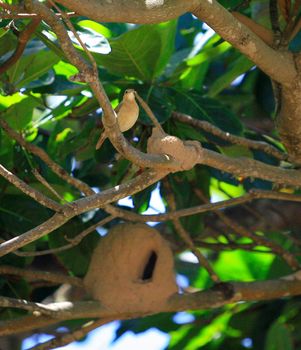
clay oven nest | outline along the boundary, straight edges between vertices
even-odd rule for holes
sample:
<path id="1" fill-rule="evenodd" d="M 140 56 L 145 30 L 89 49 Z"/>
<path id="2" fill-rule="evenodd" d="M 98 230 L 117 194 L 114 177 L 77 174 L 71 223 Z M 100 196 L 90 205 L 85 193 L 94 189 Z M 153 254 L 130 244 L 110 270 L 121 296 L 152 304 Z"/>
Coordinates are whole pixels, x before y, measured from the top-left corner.
<path id="1" fill-rule="evenodd" d="M 177 167 L 171 167 L 170 171 L 174 172 L 179 171 L 190 170 L 197 164 L 201 162 L 202 154 L 203 153 L 202 148 L 199 142 L 195 141 L 183 141 L 177 137 L 169 135 L 154 127 L 152 131 L 152 134 L 147 143 L 147 152 L 151 154 L 166 154 L 172 157 Z"/>
<path id="2" fill-rule="evenodd" d="M 126 223 L 114 227 L 100 242 L 94 250 L 89 268 L 84 280 L 85 285 L 87 290 L 95 300 L 99 300 L 104 306 L 118 312 L 149 311 L 153 311 L 162 307 L 168 298 L 178 290 L 175 280 L 173 268 L 173 258 L 171 250 L 168 244 L 155 229 L 143 224 L 134 224 Z"/>

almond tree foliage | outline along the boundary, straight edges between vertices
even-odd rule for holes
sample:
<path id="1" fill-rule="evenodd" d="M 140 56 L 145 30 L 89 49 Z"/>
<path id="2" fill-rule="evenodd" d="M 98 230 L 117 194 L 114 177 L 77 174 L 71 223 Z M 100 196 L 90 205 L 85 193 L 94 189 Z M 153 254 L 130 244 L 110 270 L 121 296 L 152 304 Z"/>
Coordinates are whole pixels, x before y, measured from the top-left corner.
<path id="1" fill-rule="evenodd" d="M 107 15 L 106 2 L 99 1 L 94 15 L 77 1 L 57 1 L 58 7 L 50 0 L 47 5 L 30 1 L 1 0 L 0 47 L 0 146 L 0 202 L 1 264 L 0 333 L 4 342 L 17 349 L 23 338 L 40 331 L 53 333 L 62 324 L 79 339 L 94 328 L 115 319 L 122 319 L 116 338 L 130 330 L 137 334 L 154 327 L 170 335 L 169 349 L 262 349 L 266 350 L 299 349 L 301 345 L 301 325 L 300 238 L 300 158 L 299 143 L 300 79 L 299 74 L 301 39 L 299 33 L 300 1 L 257 1 L 223 0 L 208 10 L 204 0 L 178 3 L 169 12 L 164 2 L 157 5 L 161 13 L 157 16 L 141 1 L 137 13 L 119 0 L 119 10 Z M 64 282 L 79 287 L 88 267 L 92 252 L 100 237 L 96 229 L 100 224 L 104 231 L 126 220 L 159 222 L 156 227 L 171 245 L 174 253 L 176 272 L 189 280 L 187 299 L 148 316 L 133 313 L 129 315 L 100 315 L 100 321 L 88 311 L 70 317 L 60 313 L 53 323 L 54 311 L 43 307 Z M 166 133 L 185 141 L 199 141 L 204 152 L 199 163 L 184 172 L 158 158 L 151 163 L 146 153 L 147 141 L 152 133 L 153 123 L 142 106 L 137 124 L 124 134 L 127 141 L 121 139 L 118 129 L 110 130 L 102 112 L 112 113 L 105 101 L 110 101 L 113 108 L 121 101 L 124 90 L 130 88 L 136 90 L 153 112 Z M 155 189 L 159 190 L 167 215 L 144 218 L 143 213 L 150 208 L 151 195 Z M 92 63 L 87 50 L 92 54 L 105 95 L 89 76 Z M 185 309 L 194 317 L 187 324 L 177 324 L 174 314 Z M 215 302 L 188 299 L 195 290 L 205 290 Z M 94 147 L 105 124 L 109 139 L 97 152 Z M 56 333 L 56 343 L 42 345 L 44 350 L 73 341 Z M 202 264 L 184 261 L 181 252 L 194 252 Z M 122 206 L 118 200 L 130 195 L 134 208 Z M 91 318 L 97 321 L 90 329 L 82 326 Z M 67 295 L 67 300 L 76 302 L 84 296 Z M 88 229 L 90 233 L 81 240 L 73 239 Z M 210 36 L 205 21 L 218 33 Z M 82 47 L 75 37 L 76 32 L 86 47 Z M 289 282 L 280 278 L 288 275 L 292 278 Z M 212 205 L 211 201 L 222 201 L 221 205 Z M 164 169 L 164 174 L 158 175 L 157 169 Z M 133 148 L 145 153 L 134 154 Z"/>

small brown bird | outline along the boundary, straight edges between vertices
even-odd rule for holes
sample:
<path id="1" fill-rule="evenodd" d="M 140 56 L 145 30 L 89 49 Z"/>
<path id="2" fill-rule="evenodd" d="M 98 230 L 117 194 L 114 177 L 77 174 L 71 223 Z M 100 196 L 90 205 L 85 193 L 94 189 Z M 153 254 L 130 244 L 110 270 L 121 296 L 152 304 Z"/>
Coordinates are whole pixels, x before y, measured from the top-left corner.
<path id="1" fill-rule="evenodd" d="M 127 89 L 123 95 L 123 99 L 115 109 L 117 115 L 117 119 L 119 126 L 121 132 L 124 132 L 128 130 L 133 127 L 137 120 L 139 115 L 139 107 L 135 99 L 135 90 L 131 89 Z M 96 145 L 96 149 L 99 149 L 107 137 L 105 130 L 101 135 Z"/>

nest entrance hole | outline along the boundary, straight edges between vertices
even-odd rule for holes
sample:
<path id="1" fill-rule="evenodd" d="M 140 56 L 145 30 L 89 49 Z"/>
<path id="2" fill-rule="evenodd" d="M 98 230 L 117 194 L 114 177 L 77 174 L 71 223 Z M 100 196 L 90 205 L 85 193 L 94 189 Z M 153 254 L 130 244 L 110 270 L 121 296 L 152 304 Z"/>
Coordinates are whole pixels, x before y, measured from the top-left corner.
<path id="1" fill-rule="evenodd" d="M 142 274 L 141 279 L 143 282 L 147 282 L 151 280 L 152 279 L 158 257 L 157 253 L 155 251 L 151 251 L 149 256 L 145 264 L 144 269 Z"/>

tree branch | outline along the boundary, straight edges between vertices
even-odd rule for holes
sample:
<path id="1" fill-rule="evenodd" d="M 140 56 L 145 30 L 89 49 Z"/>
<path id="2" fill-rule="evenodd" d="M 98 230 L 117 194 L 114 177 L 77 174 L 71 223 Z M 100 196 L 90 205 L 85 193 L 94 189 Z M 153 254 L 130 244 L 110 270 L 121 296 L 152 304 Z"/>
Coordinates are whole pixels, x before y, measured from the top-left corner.
<path id="1" fill-rule="evenodd" d="M 66 334 L 59 335 L 52 339 L 41 344 L 39 344 L 29 349 L 32 350 L 45 350 L 52 349 L 66 345 L 70 344 L 72 342 L 80 340 L 85 336 L 91 331 L 109 322 L 113 321 L 113 319 L 105 318 L 107 319 L 100 319 L 95 321 L 89 322 L 74 331 L 70 332 Z"/>
<path id="2" fill-rule="evenodd" d="M 185 229 L 181 223 L 179 218 L 173 218 L 172 222 L 176 231 L 180 238 L 184 241 L 187 246 L 196 257 L 199 263 L 199 265 L 204 267 L 208 273 L 213 282 L 216 283 L 221 282 L 218 276 L 213 269 L 209 262 L 199 249 L 195 246 L 193 241 L 189 234 Z M 170 184 L 167 179 L 163 182 L 164 188 L 166 193 L 165 194 L 166 200 L 172 211 L 176 211 L 176 202 L 175 197 L 171 188 Z"/>
<path id="3" fill-rule="evenodd" d="M 83 287 L 83 281 L 79 278 L 61 274 L 45 271 L 33 270 L 14 267 L 12 266 L 0 265 L 0 275 L 16 275 L 31 281 L 41 280 L 44 281 L 49 281 L 53 283 L 60 284 L 69 283 L 67 284 L 73 285 L 79 287 Z"/>
<path id="4" fill-rule="evenodd" d="M 242 302 L 247 302 L 276 299 L 284 297 L 289 297 L 301 295 L 301 281 L 300 270 L 294 274 L 289 275 L 284 278 L 273 280 L 250 282 L 229 282 L 221 283 L 210 289 L 189 294 L 175 294 L 168 300 L 164 306 L 157 310 L 150 310 L 149 315 L 164 312 L 176 312 L 186 310 L 197 310 L 218 308 L 227 304 Z M 133 311 L 130 313 L 117 314 L 102 306 L 100 302 L 95 301 L 71 302 L 56 303 L 45 305 L 43 309 L 51 312 L 57 310 L 57 315 L 56 319 L 45 316 L 32 317 L 34 316 L 26 316 L 18 319 L 0 323 L 0 336 L 4 336 L 32 330 L 33 329 L 50 325 L 63 320 L 86 318 L 103 318 L 113 320 L 128 319 L 146 316 L 146 314 Z"/>
<path id="5" fill-rule="evenodd" d="M 32 198 L 40 204 L 57 212 L 59 212 L 62 210 L 63 206 L 56 202 L 50 199 L 43 194 L 37 190 L 31 187 L 12 173 L 6 169 L 3 165 L 0 164 L 0 175 L 27 195 Z"/>
<path id="6" fill-rule="evenodd" d="M 188 115 L 181 113 L 177 112 L 173 112 L 172 115 L 175 119 L 183 123 L 191 125 L 201 129 L 224 140 L 228 142 L 246 147 L 251 149 L 260 150 L 280 160 L 288 160 L 288 155 L 282 152 L 275 147 L 269 144 L 264 142 L 251 140 L 246 138 L 231 134 L 222 130 L 206 121 L 196 119 Z"/>
<path id="7" fill-rule="evenodd" d="M 283 52 L 275 50 L 268 45 L 255 34 L 245 25 L 239 21 L 229 12 L 215 0 L 199 0 L 199 6 L 192 13 L 201 20 L 205 22 L 221 36 L 222 38 L 230 43 L 242 53 L 246 55 L 251 60 L 261 69 L 275 81 L 285 85 L 290 86 L 297 75 L 297 72 L 294 64 L 293 55 L 287 51 Z"/>
<path id="8" fill-rule="evenodd" d="M 87 229 L 83 231 L 75 237 L 71 239 L 67 237 L 64 238 L 71 243 L 55 248 L 46 250 L 36 251 L 37 252 L 30 251 L 18 252 L 17 255 L 20 256 L 41 256 L 51 254 L 55 254 L 72 248 L 80 243 L 87 235 L 96 230 L 97 227 L 100 227 L 111 221 L 116 217 L 112 215 L 101 220 L 95 224 L 87 228 Z M 0 274 L 1 272 L 1 265 L 0 267 Z"/>
<path id="9" fill-rule="evenodd" d="M 207 149 L 203 149 L 202 156 L 203 158 L 201 159 L 200 164 L 207 165 L 209 166 L 243 178 L 257 178 L 279 184 L 288 185 L 296 187 L 301 187 L 301 172 L 298 170 L 290 170 L 277 167 L 266 164 L 256 160 L 241 157 L 237 158 L 232 158 Z"/>
<path id="10" fill-rule="evenodd" d="M 104 206 L 109 203 L 114 202 L 129 195 L 139 192 L 164 177 L 168 173 L 164 172 L 158 172 L 153 170 L 149 170 L 125 184 L 120 185 L 97 194 L 92 195 L 88 197 L 80 199 L 76 201 L 63 206 L 61 213 L 57 213 L 45 222 L 30 230 L 1 244 L 0 245 L 0 257 L 9 253 L 33 241 L 38 239 L 60 227 L 66 222 L 75 216 L 88 211 Z"/>
<path id="11" fill-rule="evenodd" d="M 79 0 L 58 0 L 56 2 L 61 4 L 74 11 L 97 21 L 104 22 L 119 22 L 143 24 L 144 23 L 157 23 L 176 18 L 186 12 L 189 12 L 197 6 L 200 0 L 155 0 L 149 1 L 141 0 L 135 1 L 119 0 L 111 2 L 103 0 L 93 0 L 83 3 Z"/>
<path id="12" fill-rule="evenodd" d="M 12 55 L 0 66 L 0 74 L 4 73 L 7 70 L 19 60 L 24 51 L 26 46 L 32 35 L 34 33 L 40 22 L 40 18 L 33 18 L 31 22 L 18 36 L 18 43 L 16 49 Z"/>
<path id="13" fill-rule="evenodd" d="M 294 64 L 292 55 L 287 52 L 277 52 L 265 43 L 245 25 L 239 21 L 228 11 L 214 0 L 167 0 L 163 2 L 158 0 L 154 0 L 149 5 L 144 0 L 140 0 L 133 2 L 129 2 L 125 0 L 117 0 L 113 2 L 109 2 L 102 0 L 91 0 L 84 4 L 79 0 L 59 0 L 58 2 L 80 14 L 101 22 L 126 22 L 143 24 L 148 23 L 157 23 L 177 17 L 187 12 L 191 12 L 202 21 L 206 22 L 213 29 L 221 36 L 249 58 L 274 80 L 280 83 L 290 85 L 297 74 Z"/>
<path id="14" fill-rule="evenodd" d="M 272 191 L 257 190 L 253 190 L 248 193 L 241 196 L 242 197 L 233 198 L 213 203 L 209 203 L 183 209 L 181 209 L 162 214 L 147 214 L 143 215 L 139 214 L 113 206 L 105 207 L 106 211 L 111 214 L 124 219 L 139 222 L 161 222 L 174 219 L 211 211 L 215 211 L 219 209 L 223 209 L 239 205 L 245 203 L 249 202 L 255 199 L 269 199 L 298 202 L 301 202 L 301 195 L 296 195 L 287 193 Z"/>

